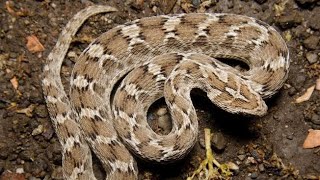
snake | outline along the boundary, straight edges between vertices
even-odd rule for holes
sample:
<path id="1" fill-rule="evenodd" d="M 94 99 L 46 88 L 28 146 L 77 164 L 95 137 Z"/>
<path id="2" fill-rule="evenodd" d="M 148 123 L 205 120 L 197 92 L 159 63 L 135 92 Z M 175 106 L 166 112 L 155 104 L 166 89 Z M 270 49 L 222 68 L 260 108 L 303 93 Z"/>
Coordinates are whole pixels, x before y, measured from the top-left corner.
<path id="1" fill-rule="evenodd" d="M 214 105 L 230 113 L 258 116 L 266 115 L 268 108 L 264 100 L 277 93 L 284 83 L 288 75 L 290 62 L 289 57 L 289 51 L 284 40 L 275 28 L 260 20 L 242 15 L 223 13 L 195 13 L 164 15 L 146 17 L 128 22 L 110 29 L 91 42 L 77 58 L 70 77 L 70 87 L 68 95 L 61 81 L 61 68 L 72 39 L 78 30 L 89 17 L 101 13 L 110 13 L 118 10 L 110 6 L 94 5 L 79 11 L 67 24 L 63 29 L 54 47 L 47 57 L 43 70 L 42 85 L 47 108 L 58 138 L 62 147 L 62 158 L 63 178 L 68 179 L 96 179 L 93 170 L 92 152 L 99 159 L 105 171 L 106 179 L 138 179 L 137 158 L 148 162 L 164 164 L 182 159 L 189 153 L 197 141 L 198 134 L 198 118 L 190 96 L 191 89 L 201 89 Z M 152 104 L 160 98 L 164 98 L 172 121 L 172 128 L 169 134 L 161 135 L 154 132 L 148 124 L 147 119 L 148 110 Z M 243 70 L 228 64 L 229 59 L 246 64 L 249 69 Z"/>

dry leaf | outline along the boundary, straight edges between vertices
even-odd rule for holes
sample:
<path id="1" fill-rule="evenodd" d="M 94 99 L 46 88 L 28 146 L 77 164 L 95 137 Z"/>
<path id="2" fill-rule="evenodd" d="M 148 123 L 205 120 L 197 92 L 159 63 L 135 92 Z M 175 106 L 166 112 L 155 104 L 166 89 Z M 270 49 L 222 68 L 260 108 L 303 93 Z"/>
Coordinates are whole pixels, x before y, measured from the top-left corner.
<path id="1" fill-rule="evenodd" d="M 316 85 L 315 89 L 318 90 L 320 90 L 320 79 L 319 77 L 316 81 Z"/>
<path id="2" fill-rule="evenodd" d="M 307 137 L 304 142 L 303 147 L 304 148 L 312 148 L 320 146 L 320 130 L 317 130 L 309 129 L 308 133 L 309 131 L 309 133 Z"/>
<path id="3" fill-rule="evenodd" d="M 11 79 L 10 80 L 10 81 L 13 86 L 15 90 L 17 90 L 19 85 L 18 82 L 17 78 L 15 76 Z"/>
<path id="4" fill-rule="evenodd" d="M 18 113 L 26 114 L 28 117 L 32 117 L 32 112 L 34 111 L 35 107 L 35 106 L 36 105 L 32 104 L 30 105 L 26 108 L 18 110 L 15 111 Z"/>
<path id="5" fill-rule="evenodd" d="M 29 36 L 25 39 L 27 39 L 27 47 L 29 51 L 33 53 L 35 52 L 39 52 L 44 51 L 44 47 L 43 46 L 40 42 L 36 36 L 32 35 L 30 36 Z"/>
<path id="6" fill-rule="evenodd" d="M 315 88 L 315 85 L 314 85 L 309 88 L 307 90 L 304 94 L 296 99 L 296 103 L 299 103 L 309 100 Z"/>

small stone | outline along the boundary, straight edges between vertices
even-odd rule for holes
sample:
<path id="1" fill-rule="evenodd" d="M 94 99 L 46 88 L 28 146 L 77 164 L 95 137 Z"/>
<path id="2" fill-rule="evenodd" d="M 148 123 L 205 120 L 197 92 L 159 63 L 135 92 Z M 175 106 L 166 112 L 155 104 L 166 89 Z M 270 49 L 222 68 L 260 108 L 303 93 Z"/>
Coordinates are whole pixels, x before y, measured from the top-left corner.
<path id="1" fill-rule="evenodd" d="M 303 20 L 302 16 L 297 12 L 295 11 L 291 13 L 290 14 L 281 16 L 277 19 L 276 20 L 277 24 L 279 24 L 279 25 L 282 29 L 286 29 L 290 28 L 295 27 L 300 24 L 301 24 Z"/>
<path id="2" fill-rule="evenodd" d="M 306 58 L 310 64 L 316 63 L 318 59 L 318 55 L 314 53 L 308 52 L 306 54 Z"/>
<path id="3" fill-rule="evenodd" d="M 318 114 L 314 113 L 313 115 L 312 113 L 311 120 L 311 121 L 313 124 L 320 125 L 320 116 Z"/>
<path id="4" fill-rule="evenodd" d="M 308 21 L 309 27 L 316 30 L 320 30 L 320 21 L 318 19 L 320 18 L 317 16 L 311 16 L 309 20 Z M 320 14 L 320 8 L 315 8 L 313 11 L 314 14 Z"/>
<path id="5" fill-rule="evenodd" d="M 289 140 L 293 140 L 293 134 L 289 134 L 285 137 Z"/>
<path id="6" fill-rule="evenodd" d="M 193 6 L 197 8 L 200 4 L 200 0 L 192 0 L 192 2 Z"/>
<path id="7" fill-rule="evenodd" d="M 67 57 L 72 58 L 76 58 L 77 56 L 76 52 L 74 51 L 70 51 L 67 55 Z"/>
<path id="8" fill-rule="evenodd" d="M 303 41 L 304 46 L 308 49 L 314 50 L 316 49 L 320 39 L 320 37 L 319 37 L 315 35 L 312 35 L 310 36 L 306 39 Z"/>
<path id="9" fill-rule="evenodd" d="M 219 151 L 223 151 L 226 148 L 227 144 L 225 137 L 220 133 L 216 133 L 213 137 L 211 141 L 212 141 L 212 145 L 215 149 Z"/>
<path id="10" fill-rule="evenodd" d="M 158 127 L 162 129 L 164 132 L 162 133 L 167 134 L 171 131 L 172 127 L 172 124 L 170 118 L 170 116 L 168 115 L 164 115 L 166 116 L 160 116 L 158 120 Z"/>
<path id="11" fill-rule="evenodd" d="M 35 157 L 35 152 L 31 150 L 25 149 L 27 150 L 25 150 L 21 152 L 20 151 L 19 158 L 21 158 L 22 160 L 29 161 L 33 161 Z"/>
<path id="12" fill-rule="evenodd" d="M 45 105 L 40 105 L 36 107 L 35 110 L 35 114 L 40 117 L 42 118 L 46 118 L 48 116 L 47 109 Z"/>
<path id="13" fill-rule="evenodd" d="M 288 91 L 288 95 L 291 96 L 292 96 L 296 95 L 297 91 L 296 88 L 292 87 L 290 87 Z M 275 116 L 274 115 L 274 117 L 275 117 Z"/>
<path id="14" fill-rule="evenodd" d="M 226 163 L 226 164 L 230 170 L 235 171 L 239 171 L 239 166 L 232 162 L 230 162 Z"/>
<path id="15" fill-rule="evenodd" d="M 263 164 L 259 164 L 258 168 L 260 172 L 264 172 L 265 170 L 265 168 Z"/>
<path id="16" fill-rule="evenodd" d="M 258 177 L 258 173 L 256 172 L 252 172 L 254 173 L 251 173 L 250 177 L 253 179 L 256 179 Z"/>
<path id="17" fill-rule="evenodd" d="M 17 168 L 16 171 L 16 173 L 21 174 L 23 174 L 24 173 L 24 169 L 22 168 Z"/>
<path id="18" fill-rule="evenodd" d="M 256 162 L 254 158 L 252 157 L 248 157 L 245 162 L 246 165 L 252 164 L 256 164 Z"/>
<path id="19" fill-rule="evenodd" d="M 43 129 L 43 125 L 40 124 L 39 126 L 32 131 L 32 136 L 34 136 L 38 135 L 42 133 L 44 128 Z"/>
<path id="20" fill-rule="evenodd" d="M 166 114 L 167 114 L 168 110 L 167 112 L 167 108 L 159 108 L 157 112 L 158 117 L 159 116 L 162 116 Z"/>
<path id="21" fill-rule="evenodd" d="M 243 161 L 246 157 L 245 155 L 239 155 L 237 156 L 239 160 Z"/>

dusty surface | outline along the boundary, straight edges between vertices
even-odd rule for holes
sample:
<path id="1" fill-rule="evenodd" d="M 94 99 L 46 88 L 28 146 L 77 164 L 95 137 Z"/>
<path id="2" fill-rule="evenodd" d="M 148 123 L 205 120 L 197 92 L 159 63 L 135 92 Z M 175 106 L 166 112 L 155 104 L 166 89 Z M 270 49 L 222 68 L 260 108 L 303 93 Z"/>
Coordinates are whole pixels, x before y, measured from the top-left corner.
<path id="1" fill-rule="evenodd" d="M 137 18 L 160 14 L 190 12 L 222 12 L 242 14 L 258 18 L 276 27 L 287 41 L 291 54 L 291 70 L 286 84 L 276 96 L 267 101 L 269 108 L 268 114 L 261 118 L 236 116 L 225 113 L 211 105 L 209 101 L 198 96 L 194 97 L 195 103 L 201 123 L 201 133 L 205 127 L 210 127 L 215 135 L 213 139 L 216 159 L 221 162 L 233 162 L 240 168 L 234 172 L 232 179 L 299 179 L 304 178 L 315 179 L 320 178 L 320 148 L 303 149 L 302 145 L 309 128 L 320 129 L 320 92 L 316 90 L 308 101 L 298 104 L 294 103 L 295 99 L 304 93 L 306 89 L 314 84 L 320 73 L 320 46 L 319 42 L 320 28 L 320 1 L 314 0 L 272 0 L 241 1 L 221 0 L 215 4 L 214 0 L 210 3 L 198 0 L 181 0 L 179 4 L 172 0 L 163 1 L 151 0 L 112 0 L 106 2 L 101 0 L 99 4 L 107 4 L 118 8 L 119 12 L 105 15 L 99 15 L 89 19 L 77 36 L 62 69 L 63 77 L 68 77 L 73 64 L 72 60 L 84 49 L 93 38 L 112 27 Z M 16 179 L 61 179 L 61 148 L 48 117 L 40 85 L 41 71 L 45 58 L 53 47 L 62 28 L 75 13 L 89 4 L 98 3 L 96 0 L 84 0 L 72 2 L 58 0 L 54 1 L 48 0 L 33 1 L 29 0 L 20 0 L 6 7 L 6 1 L 0 1 L 0 136 L 0 179 L 7 179 L 11 176 Z M 152 165 L 139 161 L 140 179 L 186 179 L 198 166 L 201 160 L 205 158 L 205 152 L 203 144 L 203 133 L 200 134 L 199 141 L 188 157 L 184 161 L 164 166 Z M 26 46 L 26 36 L 35 35 L 44 46 L 44 51 L 31 53 Z M 97 177 L 102 177 L 100 165 L 96 159 Z M 150 114 L 151 119 L 156 118 L 156 114 Z"/>

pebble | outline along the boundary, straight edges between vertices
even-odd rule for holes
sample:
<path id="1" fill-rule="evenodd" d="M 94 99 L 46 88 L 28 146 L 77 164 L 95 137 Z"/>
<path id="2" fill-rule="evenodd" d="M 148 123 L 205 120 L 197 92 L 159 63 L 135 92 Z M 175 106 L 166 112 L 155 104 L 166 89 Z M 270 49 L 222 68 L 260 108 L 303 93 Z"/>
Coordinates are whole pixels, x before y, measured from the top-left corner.
<path id="1" fill-rule="evenodd" d="M 318 19 L 320 18 L 317 16 L 312 16 L 308 22 L 310 28 L 311 27 L 312 29 L 319 30 L 320 30 L 320 21 Z M 315 8 L 314 10 L 314 14 L 320 14 L 320 8 Z"/>
<path id="2" fill-rule="evenodd" d="M 235 171 L 239 171 L 239 166 L 232 162 L 227 162 L 226 164 L 230 170 Z"/>
<path id="3" fill-rule="evenodd" d="M 32 131 L 32 136 L 35 136 L 41 134 L 43 131 L 44 130 L 43 125 L 39 124 L 41 125 L 37 125 L 39 126 Z"/>
<path id="4" fill-rule="evenodd" d="M 172 127 L 172 122 L 171 124 L 170 116 L 168 115 L 163 115 L 165 116 L 160 116 L 158 120 L 158 127 L 162 129 L 164 132 L 162 133 L 167 134 L 171 131 Z"/>
<path id="5" fill-rule="evenodd" d="M 306 58 L 310 64 L 316 63 L 318 59 L 318 55 L 314 53 L 308 52 L 306 54 Z"/>
<path id="6" fill-rule="evenodd" d="M 250 177 L 253 179 L 256 179 L 258 177 L 258 173 L 256 172 L 252 172 L 254 173 L 251 173 Z"/>
<path id="7" fill-rule="evenodd" d="M 295 11 L 291 13 L 290 13 L 287 15 L 281 16 L 277 19 L 276 20 L 276 21 L 282 29 L 286 29 L 294 27 L 302 23 L 303 19 L 301 15 L 299 14 L 297 14 L 299 13 Z"/>
<path id="8" fill-rule="evenodd" d="M 200 0 L 192 0 L 192 2 L 193 6 L 197 8 L 200 4 Z"/>
<path id="9" fill-rule="evenodd" d="M 252 157 L 248 157 L 245 162 L 246 165 L 251 164 L 256 164 L 256 162 L 254 158 Z"/>
<path id="10" fill-rule="evenodd" d="M 239 155 L 237 156 L 239 160 L 243 161 L 246 157 L 245 155 Z"/>
<path id="11" fill-rule="evenodd" d="M 24 173 L 24 169 L 22 168 L 17 168 L 16 171 L 16 173 L 23 174 Z"/>
<path id="12" fill-rule="evenodd" d="M 285 137 L 289 140 L 293 140 L 293 134 L 289 134 Z"/>
<path id="13" fill-rule="evenodd" d="M 258 168 L 260 172 L 264 172 L 265 170 L 265 168 L 263 164 L 259 164 Z"/>
<path id="14" fill-rule="evenodd" d="M 295 87 L 295 88 L 299 89 L 305 85 L 306 79 L 306 75 L 302 73 L 298 73 L 295 77 L 295 82 L 294 80 L 293 84 Z"/>
<path id="15" fill-rule="evenodd" d="M 291 96 L 292 96 L 296 95 L 297 91 L 295 87 L 290 87 L 288 91 L 288 95 Z M 274 117 L 275 119 L 275 114 Z"/>
<path id="16" fill-rule="evenodd" d="M 159 108 L 157 112 L 158 117 L 159 116 L 162 116 L 166 114 L 167 114 L 168 110 L 167 112 L 167 108 L 163 107 L 164 108 Z"/>
<path id="17" fill-rule="evenodd" d="M 19 158 L 23 159 L 21 160 L 29 161 L 33 161 L 35 157 L 35 152 L 31 150 L 27 149 L 25 150 L 20 153 L 19 154 Z"/>
<path id="18" fill-rule="evenodd" d="M 308 49 L 313 50 L 315 50 L 316 49 L 320 39 L 320 37 L 319 37 L 315 35 L 312 35 L 310 36 L 306 39 L 303 41 L 304 46 Z"/>
<path id="19" fill-rule="evenodd" d="M 212 146 L 217 150 L 219 151 L 223 151 L 226 148 L 227 144 L 225 137 L 220 133 L 216 133 L 213 137 L 211 141 L 212 142 Z"/>
<path id="20" fill-rule="evenodd" d="M 315 114 L 312 114 L 311 118 L 311 122 L 316 125 L 320 125 L 320 116 L 318 114 L 314 113 Z"/>
<path id="21" fill-rule="evenodd" d="M 46 118 L 48 116 L 47 109 L 45 105 L 40 105 L 36 107 L 35 110 L 35 114 L 40 117 L 42 118 Z"/>

